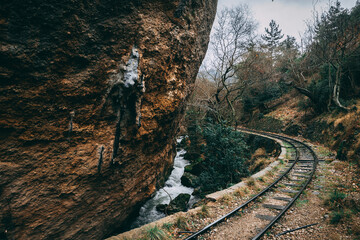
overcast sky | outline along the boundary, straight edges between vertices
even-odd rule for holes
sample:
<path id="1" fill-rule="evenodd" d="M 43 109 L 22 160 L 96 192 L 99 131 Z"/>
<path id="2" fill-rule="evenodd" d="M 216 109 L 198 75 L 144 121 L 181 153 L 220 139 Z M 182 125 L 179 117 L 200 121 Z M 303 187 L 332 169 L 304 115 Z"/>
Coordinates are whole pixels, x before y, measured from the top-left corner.
<path id="1" fill-rule="evenodd" d="M 329 0 L 255 0 L 218 0 L 218 11 L 225 7 L 231 7 L 243 3 L 247 4 L 252 12 L 254 17 L 259 22 L 258 33 L 263 34 L 266 26 L 267 28 L 272 18 L 279 24 L 283 34 L 294 36 L 299 42 L 299 33 L 303 33 L 305 29 L 305 25 L 304 21 L 311 18 L 315 6 L 316 10 L 327 10 L 329 5 Z M 356 0 L 341 0 L 341 5 L 346 8 L 350 9 L 355 6 Z"/>

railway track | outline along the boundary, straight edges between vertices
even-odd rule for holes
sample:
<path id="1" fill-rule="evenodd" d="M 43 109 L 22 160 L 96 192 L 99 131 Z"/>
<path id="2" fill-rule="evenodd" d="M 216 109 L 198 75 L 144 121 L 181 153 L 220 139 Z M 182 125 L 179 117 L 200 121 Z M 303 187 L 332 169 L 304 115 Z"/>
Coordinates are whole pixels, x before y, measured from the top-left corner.
<path id="1" fill-rule="evenodd" d="M 298 140 L 276 134 L 241 128 L 240 131 L 247 134 L 252 134 L 274 139 L 278 139 L 288 144 L 285 146 L 288 150 L 293 149 L 292 156 L 284 170 L 280 174 L 271 184 L 256 195 L 230 212 L 222 216 L 202 229 L 194 233 L 190 236 L 186 238 L 186 240 L 195 239 L 209 231 L 209 230 L 225 220 L 230 221 L 230 218 L 240 211 L 249 208 L 250 204 L 252 209 L 256 208 L 256 209 L 270 214 L 259 214 L 255 217 L 259 218 L 265 222 L 261 230 L 258 230 L 256 235 L 252 238 L 253 240 L 260 239 L 285 213 L 295 202 L 310 182 L 316 170 L 318 159 L 313 150 L 306 144 Z M 275 204 L 264 204 L 264 202 L 270 202 L 272 201 L 278 202 Z"/>

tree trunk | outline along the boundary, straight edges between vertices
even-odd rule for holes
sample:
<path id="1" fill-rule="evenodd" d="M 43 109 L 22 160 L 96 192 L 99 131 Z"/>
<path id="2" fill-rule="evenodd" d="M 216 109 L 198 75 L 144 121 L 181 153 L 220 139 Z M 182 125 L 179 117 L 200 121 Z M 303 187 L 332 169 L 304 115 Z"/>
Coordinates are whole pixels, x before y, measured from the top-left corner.
<path id="1" fill-rule="evenodd" d="M 231 124 L 234 123 L 235 123 L 236 126 L 236 118 L 235 120 L 236 116 L 236 111 L 233 105 L 229 99 L 227 95 L 226 97 L 226 100 L 228 104 L 231 109 L 232 118 L 231 120 Z"/>
<path id="2" fill-rule="evenodd" d="M 342 105 L 339 100 L 340 91 L 341 83 L 341 67 L 339 66 L 336 73 L 336 77 L 333 91 L 332 98 L 332 99 L 336 106 L 340 107 L 340 108 L 345 110 L 349 110 L 349 109 Z"/>
<path id="3" fill-rule="evenodd" d="M 300 93 L 308 97 L 311 101 L 315 103 L 315 99 L 313 95 L 308 89 L 299 87 L 294 84 L 292 86 Z"/>
<path id="4" fill-rule="evenodd" d="M 330 113 L 330 109 L 332 101 L 332 91 L 331 93 L 332 85 L 331 69 L 331 66 L 329 62 L 328 65 L 328 75 L 329 89 L 329 93 L 328 104 L 327 109 Z"/>

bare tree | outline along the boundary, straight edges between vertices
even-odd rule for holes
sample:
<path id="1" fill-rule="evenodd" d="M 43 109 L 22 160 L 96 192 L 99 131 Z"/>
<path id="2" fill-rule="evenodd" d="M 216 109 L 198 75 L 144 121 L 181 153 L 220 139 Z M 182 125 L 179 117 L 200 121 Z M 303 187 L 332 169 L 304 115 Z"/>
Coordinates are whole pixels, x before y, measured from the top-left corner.
<path id="1" fill-rule="evenodd" d="M 211 39 L 211 43 L 213 54 L 210 65 L 204 67 L 206 73 L 206 77 L 211 81 L 215 83 L 216 89 L 214 95 L 215 111 L 220 115 L 219 119 L 223 117 L 219 108 L 223 107 L 224 105 L 231 111 L 230 122 L 236 124 L 236 110 L 233 103 L 240 97 L 234 92 L 241 93 L 241 88 L 239 84 L 238 74 L 240 69 L 238 66 L 244 58 L 244 56 L 248 49 L 250 43 L 254 38 L 254 32 L 256 25 L 251 15 L 247 5 L 239 5 L 240 6 L 231 9 L 227 8 L 224 9 L 218 14 L 217 19 Z"/>

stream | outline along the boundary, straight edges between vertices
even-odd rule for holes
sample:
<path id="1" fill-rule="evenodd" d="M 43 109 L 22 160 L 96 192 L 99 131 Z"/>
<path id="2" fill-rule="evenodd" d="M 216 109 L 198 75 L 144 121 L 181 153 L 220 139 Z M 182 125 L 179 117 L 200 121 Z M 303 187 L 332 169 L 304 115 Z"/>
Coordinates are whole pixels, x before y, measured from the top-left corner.
<path id="1" fill-rule="evenodd" d="M 184 172 L 185 166 L 190 165 L 189 161 L 185 160 L 182 156 L 187 152 L 183 149 L 177 149 L 177 153 L 174 162 L 174 168 L 171 173 L 163 188 L 159 189 L 155 194 L 153 198 L 149 199 L 141 208 L 138 216 L 131 225 L 131 229 L 136 228 L 141 226 L 152 222 L 162 218 L 166 216 L 165 214 L 156 210 L 156 206 L 160 204 L 169 204 L 170 200 L 169 194 L 172 200 L 173 199 L 182 193 L 192 194 L 194 189 L 192 188 L 186 187 L 181 184 L 181 178 Z M 196 200 L 194 196 L 191 195 L 189 202 L 190 207 Z M 182 139 L 182 137 L 177 139 L 178 144 Z"/>

